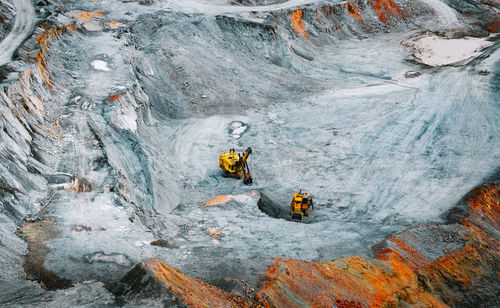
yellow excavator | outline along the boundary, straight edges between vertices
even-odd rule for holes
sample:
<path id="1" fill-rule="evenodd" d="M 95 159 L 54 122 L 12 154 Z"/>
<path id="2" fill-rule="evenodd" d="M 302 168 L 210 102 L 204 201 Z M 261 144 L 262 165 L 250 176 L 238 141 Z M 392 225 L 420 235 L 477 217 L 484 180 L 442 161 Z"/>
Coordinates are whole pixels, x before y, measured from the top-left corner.
<path id="1" fill-rule="evenodd" d="M 313 202 L 310 194 L 306 193 L 302 193 L 300 190 L 299 193 L 294 193 L 294 195 L 291 203 L 290 210 L 291 219 L 295 221 L 302 221 L 304 218 L 309 216 L 313 208 Z"/>
<path id="2" fill-rule="evenodd" d="M 244 184 L 248 185 L 252 184 L 253 180 L 250 174 L 249 168 L 247 162 L 248 157 L 252 153 L 252 149 L 249 146 L 244 154 L 241 155 L 236 153 L 235 149 L 231 149 L 228 153 L 221 154 L 219 158 L 219 165 L 222 170 L 224 177 L 233 177 L 243 179 Z"/>

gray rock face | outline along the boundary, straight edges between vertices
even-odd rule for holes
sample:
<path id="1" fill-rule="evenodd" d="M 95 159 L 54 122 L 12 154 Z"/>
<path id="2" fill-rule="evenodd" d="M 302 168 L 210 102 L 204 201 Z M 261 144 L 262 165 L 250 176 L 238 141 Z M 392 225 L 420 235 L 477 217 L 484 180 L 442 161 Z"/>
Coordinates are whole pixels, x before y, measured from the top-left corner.
<path id="1" fill-rule="evenodd" d="M 7 2 L 1 2 L 0 5 L 0 37 L 3 39 L 7 34 L 12 26 L 12 21 L 14 20 L 15 16 L 15 10 L 12 4 L 11 4 Z"/>
<path id="2" fill-rule="evenodd" d="M 487 15 L 486 5 L 448 1 L 454 10 L 441 1 L 397 1 L 403 15 L 397 12 L 382 21 L 372 1 L 354 1 L 361 20 L 345 7 L 344 1 L 229 1 L 63 1 L 36 1 L 33 6 L 41 23 L 30 35 L 29 39 L 14 44 L 15 57 L 3 67 L 4 83 L 0 91 L 0 226 L 0 305 L 67 305 L 95 306 L 120 304 L 106 287 L 124 276 L 136 263 L 153 256 L 193 277 L 225 287 L 235 280 L 254 287 L 275 256 L 320 261 L 351 255 L 371 255 L 371 245 L 416 223 L 436 223 L 469 190 L 487 178 L 500 159 L 500 122 L 498 84 L 498 42 L 463 67 L 426 68 L 414 63 L 401 42 L 424 31 L 484 33 L 468 24 L 469 5 Z M 255 184 L 247 186 L 235 179 L 223 178 L 218 167 L 218 155 L 232 148 L 243 149 L 253 147 L 249 163 Z M 293 192 L 301 189 L 312 193 L 315 203 L 314 217 L 307 225 L 284 220 Z M 439 257 L 443 249 L 456 250 L 461 244 L 446 239 L 461 230 L 417 228 L 431 259 Z M 35 264 L 39 273 L 54 273 L 45 278 L 31 274 L 26 265 Z M 66 289 L 50 288 L 50 277 L 58 277 Z M 51 228 L 29 229 L 48 220 Z M 2 32 L 17 13 L 11 9 Z M 448 29 L 449 19 L 458 21 L 457 29 Z M 38 235 L 30 240 L 22 231 L 27 229 Z M 223 201 L 211 207 L 207 201 L 219 197 Z M 152 300 L 138 305 L 161 305 L 161 301 Z M 436 11 L 442 19 L 434 19 L 430 13 Z"/>

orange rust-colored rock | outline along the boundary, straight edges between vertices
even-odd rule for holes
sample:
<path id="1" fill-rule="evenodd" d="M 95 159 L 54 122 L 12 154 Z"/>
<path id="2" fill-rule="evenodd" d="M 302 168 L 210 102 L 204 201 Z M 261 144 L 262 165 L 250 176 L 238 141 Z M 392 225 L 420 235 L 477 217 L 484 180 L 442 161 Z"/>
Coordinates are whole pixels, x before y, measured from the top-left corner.
<path id="1" fill-rule="evenodd" d="M 92 19 L 97 17 L 101 17 L 105 15 L 107 11 L 97 10 L 93 11 L 73 10 L 75 11 L 70 11 L 65 13 L 65 15 L 72 17 L 73 17 L 80 22 L 85 22 Z"/>
<path id="2" fill-rule="evenodd" d="M 363 20 L 362 16 L 360 15 L 360 11 L 361 9 L 355 4 L 351 2 L 348 2 L 344 5 L 350 15 L 360 20 Z"/>
<path id="3" fill-rule="evenodd" d="M 112 95 L 108 97 L 108 100 L 111 101 L 115 101 L 119 99 L 121 95 L 119 94 L 114 94 L 116 95 Z"/>
<path id="4" fill-rule="evenodd" d="M 79 193 L 81 193 L 88 192 L 92 190 L 92 186 L 90 182 L 84 178 L 81 178 L 73 177 L 67 189 L 68 191 L 72 191 L 73 190 Z"/>
<path id="5" fill-rule="evenodd" d="M 66 13 L 66 15 L 74 18 L 84 26 L 84 28 L 90 31 L 95 31 L 102 30 L 100 23 L 106 13 L 107 12 L 99 10 L 93 11 L 88 11 L 77 10 L 71 11 Z"/>
<path id="6" fill-rule="evenodd" d="M 50 44 L 53 39 L 60 39 L 61 35 L 67 32 L 73 32 L 77 30 L 74 24 L 69 24 L 64 26 L 58 27 L 54 27 L 50 28 L 42 26 L 41 28 L 46 30 L 36 39 L 40 47 L 40 49 L 36 56 L 35 61 L 40 72 L 46 84 L 49 88 L 53 88 L 52 84 L 49 77 L 49 73 L 46 64 L 46 53 L 48 48 Z"/>
<path id="7" fill-rule="evenodd" d="M 384 262 L 378 260 L 370 261 L 360 257 L 345 258 L 319 264 L 299 260 L 281 259 L 277 260 L 280 270 L 276 274 L 276 264 L 266 277 L 268 280 L 262 289 L 258 292 L 259 298 L 265 299 L 272 307 L 327 307 L 333 303 L 340 303 L 348 307 L 379 307 L 392 305 L 396 306 L 404 302 L 414 305 L 418 304 L 440 306 L 439 300 L 419 291 L 419 284 L 417 274 L 404 261 L 398 254 L 394 254 Z"/>
<path id="8" fill-rule="evenodd" d="M 213 228 L 211 228 L 208 230 L 210 235 L 214 238 L 215 238 L 219 237 L 223 235 L 223 233 L 217 229 Z"/>
<path id="9" fill-rule="evenodd" d="M 198 280 L 187 277 L 177 270 L 162 263 L 156 259 L 150 259 L 140 264 L 133 271 L 140 267 L 142 275 L 130 273 L 123 280 L 129 284 L 128 290 L 143 290 L 145 277 L 154 277 L 154 282 L 163 286 L 165 291 L 190 307 L 395 307 L 407 306 L 414 307 L 473 307 L 477 306 L 488 307 L 495 306 L 500 286 L 498 279 L 500 268 L 499 240 L 500 216 L 500 185 L 496 184 L 482 187 L 474 191 L 461 218 L 455 222 L 440 226 L 430 225 L 420 225 L 386 239 L 376 252 L 374 258 L 353 257 L 338 259 L 330 262 L 316 263 L 300 260 L 277 258 L 265 274 L 262 288 L 255 293 L 253 301 L 237 296 L 232 296 L 221 290 Z"/>
<path id="10" fill-rule="evenodd" d="M 293 29 L 297 36 L 299 36 L 308 39 L 309 35 L 306 29 L 305 30 L 305 25 L 303 21 L 303 11 L 300 9 L 298 9 L 293 11 L 291 16 L 289 16 L 290 20 L 291 20 Z"/>
<path id="11" fill-rule="evenodd" d="M 500 31 L 500 20 L 495 20 L 495 21 L 491 23 L 488 27 L 488 31 L 494 33 L 499 33 Z"/>
<path id="12" fill-rule="evenodd" d="M 404 11 L 395 3 L 391 0 L 370 0 L 370 3 L 373 8 L 377 13 L 380 20 L 384 23 L 386 23 L 392 19 L 393 17 L 398 16 L 400 17 L 404 15 Z"/>
<path id="13" fill-rule="evenodd" d="M 191 278 L 185 275 L 178 270 L 163 263 L 157 259 L 153 258 L 141 262 L 132 272 L 127 275 L 124 279 L 135 279 L 134 282 L 140 284 L 135 286 L 137 289 L 145 289 L 145 284 L 154 284 L 165 293 L 167 293 L 171 296 L 175 297 L 176 301 L 182 302 L 191 307 L 253 307 L 252 303 L 239 296 L 233 296 L 213 286 L 196 279 Z M 143 273 L 136 277 L 130 277 L 134 270 L 138 273 Z"/>
<path id="14" fill-rule="evenodd" d="M 230 195 L 217 195 L 212 199 L 205 202 L 203 203 L 207 206 L 215 206 L 227 203 L 228 202 L 232 199 Z"/>
<path id="15" fill-rule="evenodd" d="M 74 14 L 70 14 L 68 15 L 72 16 L 74 15 L 77 19 L 77 20 L 81 22 L 85 22 L 92 18 L 104 16 L 106 13 L 105 11 L 101 11 L 97 10 L 95 11 L 75 11 L 75 13 Z"/>
<path id="16" fill-rule="evenodd" d="M 457 228 L 467 230 L 466 236 L 455 240 L 467 242 L 463 247 L 430 261 L 423 252 L 402 240 L 405 234 L 392 236 L 388 241 L 394 246 L 379 251 L 374 260 L 369 260 L 359 257 L 346 258 L 320 264 L 288 259 L 277 259 L 275 264 L 270 267 L 266 275 L 266 283 L 256 296 L 262 302 L 274 307 L 306 306 L 311 307 L 326 307 L 335 302 L 363 307 L 379 307 L 408 305 L 414 307 L 440 307 L 453 306 L 494 305 L 495 295 L 499 288 L 498 275 L 500 268 L 498 233 L 500 226 L 500 202 L 499 185 L 490 185 L 476 190 L 469 202 L 468 214 L 457 224 Z"/>
<path id="17" fill-rule="evenodd" d="M 243 198 L 250 198 L 256 196 L 257 192 L 256 191 L 252 191 L 245 194 L 237 195 L 217 195 L 213 198 L 209 200 L 204 202 L 203 204 L 210 207 L 225 204 L 231 201 L 236 200 Z"/>
<path id="18" fill-rule="evenodd" d="M 467 244 L 461 249 L 453 252 L 442 257 L 421 271 L 426 277 L 433 289 L 439 292 L 446 301 L 454 303 L 458 302 L 466 306 L 475 305 L 474 299 L 484 297 L 490 294 L 498 294 L 498 287 L 500 267 L 499 239 L 498 235 L 500 228 L 500 184 L 493 184 L 476 189 L 472 194 L 474 196 L 469 199 L 468 214 L 461 219 L 460 224 L 471 231 Z M 455 289 L 471 291 L 466 293 L 462 292 L 454 292 Z M 489 291 L 488 287 L 495 287 L 495 282 L 497 288 Z M 449 286 L 451 278 L 455 285 Z M 492 304 L 481 304 L 485 306 L 495 306 Z"/>
<path id="19" fill-rule="evenodd" d="M 472 227 L 470 220 L 476 218 L 484 219 L 488 219 L 497 229 L 500 228 L 500 217 L 498 214 L 500 210 L 500 185 L 491 184 L 485 187 L 480 187 L 474 192 L 475 196 L 469 199 L 470 205 L 469 209 L 470 211 L 470 215 L 462 220 L 462 224 L 466 224 L 467 226 Z"/>

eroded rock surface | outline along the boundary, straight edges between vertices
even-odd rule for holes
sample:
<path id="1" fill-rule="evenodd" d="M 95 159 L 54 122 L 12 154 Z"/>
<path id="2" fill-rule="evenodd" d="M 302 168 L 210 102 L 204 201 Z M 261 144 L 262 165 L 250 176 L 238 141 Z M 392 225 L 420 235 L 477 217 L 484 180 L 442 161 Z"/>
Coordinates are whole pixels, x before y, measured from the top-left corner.
<path id="1" fill-rule="evenodd" d="M 231 296 L 221 290 L 195 279 L 189 278 L 173 268 L 156 259 L 145 260 L 123 278 L 114 291 L 125 296 L 136 298 L 163 297 L 194 307 L 249 307 L 253 306 L 276 307 L 328 307 L 332 305 L 339 307 L 390 307 L 394 306 L 429 307 L 494 307 L 500 291 L 497 274 L 500 267 L 500 259 L 498 248 L 500 221 L 500 184 L 493 184 L 481 187 L 472 192 L 472 197 L 464 201 L 467 205 L 466 214 L 456 223 L 440 225 L 421 225 L 395 235 L 374 246 L 375 258 L 350 257 L 322 263 L 316 263 L 293 259 L 277 259 L 265 275 L 263 285 L 255 294 L 254 300 Z"/>
<path id="2" fill-rule="evenodd" d="M 153 297 L 160 298 L 165 305 L 185 304 L 191 307 L 251 307 L 252 303 L 240 296 L 228 294 L 220 289 L 199 280 L 188 277 L 178 270 L 167 265 L 156 259 L 148 259 L 139 264 L 124 277 L 114 288 L 114 293 L 129 299 L 145 299 Z"/>

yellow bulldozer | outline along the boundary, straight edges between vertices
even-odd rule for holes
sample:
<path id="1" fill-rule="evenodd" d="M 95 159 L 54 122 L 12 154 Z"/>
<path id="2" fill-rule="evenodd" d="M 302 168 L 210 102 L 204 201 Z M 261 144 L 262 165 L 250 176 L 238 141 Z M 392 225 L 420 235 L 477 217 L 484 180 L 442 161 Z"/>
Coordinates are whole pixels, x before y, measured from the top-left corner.
<path id="1" fill-rule="evenodd" d="M 247 162 L 248 157 L 252 153 L 252 149 L 249 146 L 246 151 L 241 155 L 236 153 L 235 149 L 231 149 L 228 153 L 221 154 L 219 158 L 219 165 L 222 170 L 224 177 L 233 177 L 243 179 L 244 184 L 248 185 L 252 184 L 253 180 L 250 174 L 249 168 Z"/>
<path id="2" fill-rule="evenodd" d="M 291 219 L 295 221 L 302 221 L 304 218 L 309 216 L 313 208 L 313 202 L 310 194 L 306 193 L 302 193 L 300 190 L 299 193 L 294 193 L 294 195 L 291 203 L 290 210 Z"/>

